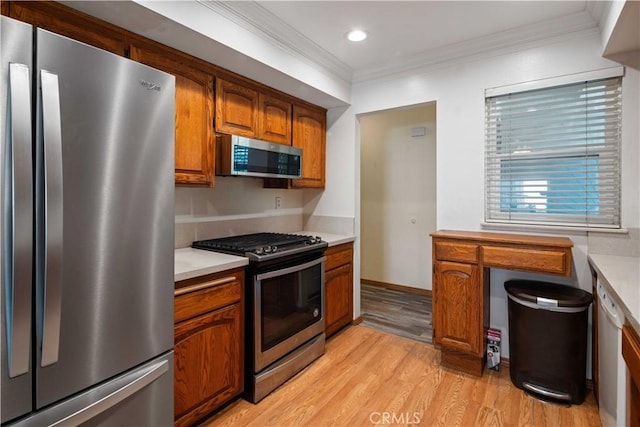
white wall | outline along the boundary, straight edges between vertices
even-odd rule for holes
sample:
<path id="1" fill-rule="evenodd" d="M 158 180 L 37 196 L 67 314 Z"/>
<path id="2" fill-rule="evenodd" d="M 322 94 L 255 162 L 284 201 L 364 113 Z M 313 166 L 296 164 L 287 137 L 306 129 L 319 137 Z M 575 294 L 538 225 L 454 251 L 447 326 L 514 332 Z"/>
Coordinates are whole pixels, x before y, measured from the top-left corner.
<path id="1" fill-rule="evenodd" d="M 428 234 L 436 229 L 436 105 L 431 104 L 368 114 L 360 118 L 361 136 L 361 212 L 360 223 L 361 261 L 360 272 L 363 279 L 431 290 L 431 244 Z M 411 136 L 412 128 L 421 128 L 425 130 L 424 136 Z"/>
<path id="2" fill-rule="evenodd" d="M 480 58 L 442 65 L 424 70 L 354 85 L 352 93 L 353 105 L 341 114 L 331 126 L 328 138 L 328 155 L 335 157 L 360 151 L 360 132 L 357 116 L 371 112 L 430 102 L 437 102 L 437 229 L 480 230 L 484 215 L 484 90 L 488 88 L 606 68 L 618 65 L 601 57 L 600 35 L 594 31 L 571 38 L 558 39 L 522 47 L 522 51 L 497 53 Z M 639 155 L 639 137 L 638 124 L 640 97 L 640 74 L 628 68 L 623 81 L 623 116 L 622 215 L 624 227 L 637 228 L 640 224 L 638 159 Z M 345 177 L 343 181 L 353 181 L 353 188 L 346 182 L 339 186 L 329 186 L 316 204 L 318 209 L 330 215 L 334 206 L 342 212 L 346 202 L 360 199 L 360 164 L 356 163 L 352 178 Z M 591 291 L 590 274 L 586 259 L 587 249 L 587 233 L 568 233 L 560 231 L 548 231 L 556 235 L 566 235 L 574 241 L 574 274 L 569 283 Z M 506 301 L 502 282 L 518 273 L 495 270 L 491 285 L 491 326 L 506 330 Z M 356 290 L 355 315 L 359 316 L 359 277 L 356 269 Z M 327 175 L 344 174 L 328 161 Z M 357 231 L 361 207 L 357 205 L 354 210 Z M 361 249 L 356 243 L 356 261 Z"/>

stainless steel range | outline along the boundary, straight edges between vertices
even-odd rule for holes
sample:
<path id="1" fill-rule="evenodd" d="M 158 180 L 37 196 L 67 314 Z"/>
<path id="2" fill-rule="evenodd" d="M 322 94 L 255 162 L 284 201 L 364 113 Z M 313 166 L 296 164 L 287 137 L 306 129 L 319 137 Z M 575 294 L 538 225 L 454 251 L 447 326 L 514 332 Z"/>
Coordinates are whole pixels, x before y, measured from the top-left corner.
<path id="1" fill-rule="evenodd" d="M 272 233 L 253 234 L 193 242 L 192 247 L 202 249 L 245 256 L 250 259 L 246 276 L 246 294 L 245 399 L 256 403 L 324 353 L 325 344 L 324 323 L 324 253 L 328 244 L 317 237 L 292 234 Z"/>

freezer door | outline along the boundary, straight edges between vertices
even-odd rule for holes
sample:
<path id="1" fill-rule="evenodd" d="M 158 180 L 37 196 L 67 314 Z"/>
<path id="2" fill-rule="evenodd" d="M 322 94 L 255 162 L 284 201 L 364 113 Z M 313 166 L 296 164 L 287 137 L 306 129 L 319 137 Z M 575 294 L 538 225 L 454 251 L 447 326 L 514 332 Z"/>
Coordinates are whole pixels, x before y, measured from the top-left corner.
<path id="1" fill-rule="evenodd" d="M 1 406 L 0 411 L 2 423 L 31 411 L 32 405 L 31 333 L 32 299 L 33 240 L 32 119 L 31 114 L 32 26 L 1 16 L 1 59 L 2 65 L 0 95 L 0 133 L 2 140 L 0 147 L 0 273 L 1 347 L 0 362 Z"/>
<path id="2" fill-rule="evenodd" d="M 31 416 L 21 419 L 10 427 L 73 426 L 83 425 L 83 427 L 98 426 L 104 427 L 141 426 L 173 426 L 173 351 L 166 354 L 94 388 L 52 406 Z"/>
<path id="3" fill-rule="evenodd" d="M 171 349 L 173 344 L 174 160 L 174 77 L 126 59 L 42 30 L 37 30 L 36 72 L 38 84 L 36 142 L 36 243 L 36 405 L 38 409 L 106 380 Z"/>

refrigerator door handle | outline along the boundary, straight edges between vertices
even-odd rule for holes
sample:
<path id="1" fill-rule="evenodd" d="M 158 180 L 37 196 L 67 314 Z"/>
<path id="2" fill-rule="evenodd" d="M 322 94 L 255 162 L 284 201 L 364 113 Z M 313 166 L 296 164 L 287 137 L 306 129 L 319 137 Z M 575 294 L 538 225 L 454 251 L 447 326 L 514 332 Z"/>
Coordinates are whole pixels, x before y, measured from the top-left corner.
<path id="1" fill-rule="evenodd" d="M 9 377 L 13 378 L 28 372 L 30 363 L 31 297 L 32 275 L 32 220 L 33 205 L 31 103 L 29 66 L 12 62 L 9 66 L 9 95 L 7 130 L 8 139 L 3 180 L 5 184 L 2 195 L 5 213 L 3 224 L 3 251 L 6 255 L 3 259 L 3 290 L 6 296 L 5 322 L 7 331 L 7 358 Z"/>
<path id="2" fill-rule="evenodd" d="M 62 293 L 63 213 L 62 139 L 61 132 L 61 115 L 58 76 L 45 70 L 41 70 L 42 122 L 42 129 L 44 148 L 44 186 L 45 190 L 44 211 L 44 240 L 45 250 L 44 259 L 43 298 L 41 367 L 45 367 L 58 361 L 60 334 Z"/>
<path id="3" fill-rule="evenodd" d="M 122 402 L 152 383 L 169 371 L 169 364 L 167 360 L 163 360 L 150 366 L 139 372 L 137 377 L 124 386 L 91 404 L 64 418 L 50 425 L 50 427 L 75 426 L 79 425 L 95 417 Z"/>

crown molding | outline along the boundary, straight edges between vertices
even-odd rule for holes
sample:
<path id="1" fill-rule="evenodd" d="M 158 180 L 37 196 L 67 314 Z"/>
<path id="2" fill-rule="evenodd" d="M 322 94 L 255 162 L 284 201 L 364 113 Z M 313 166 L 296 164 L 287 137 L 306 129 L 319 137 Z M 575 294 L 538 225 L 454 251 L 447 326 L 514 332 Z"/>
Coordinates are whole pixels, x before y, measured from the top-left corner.
<path id="1" fill-rule="evenodd" d="M 354 70 L 255 1 L 229 1 L 197 0 L 199 3 L 293 56 L 315 67 L 319 67 L 329 74 L 353 84 L 392 76 L 414 70 L 465 62 L 506 52 L 515 52 L 551 42 L 591 34 L 598 31 L 598 22 L 602 17 L 607 2 L 588 2 L 584 11 L 489 35 L 434 49 L 418 54 L 399 57 L 376 66 Z"/>
<path id="2" fill-rule="evenodd" d="M 196 0 L 201 4 L 282 50 L 315 67 L 319 67 L 329 74 L 339 78 L 346 82 L 352 82 L 353 70 L 346 64 L 302 34 L 255 1 L 230 1 Z"/>
<path id="3" fill-rule="evenodd" d="M 577 13 L 498 33 L 430 50 L 421 54 L 402 57 L 397 58 L 394 62 L 375 67 L 369 67 L 365 69 L 355 70 L 352 83 L 359 83 L 404 73 L 418 69 L 425 69 L 446 64 L 461 63 L 493 56 L 499 53 L 521 51 L 535 46 L 570 38 L 592 34 L 599 31 L 596 23 L 589 12 L 584 11 Z"/>

